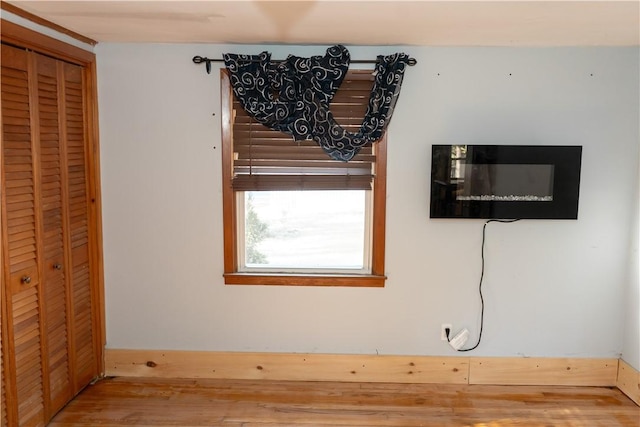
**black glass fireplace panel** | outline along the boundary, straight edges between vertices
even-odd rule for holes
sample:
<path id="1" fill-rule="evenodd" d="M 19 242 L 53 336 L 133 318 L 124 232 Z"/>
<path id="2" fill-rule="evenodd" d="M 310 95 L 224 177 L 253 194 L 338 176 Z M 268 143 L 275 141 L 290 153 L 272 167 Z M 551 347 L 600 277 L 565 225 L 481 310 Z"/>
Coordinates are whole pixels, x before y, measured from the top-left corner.
<path id="1" fill-rule="evenodd" d="M 581 146 L 507 146 L 485 145 L 434 145 L 432 151 L 431 218 L 512 218 L 545 219 L 577 219 L 581 157 Z"/>

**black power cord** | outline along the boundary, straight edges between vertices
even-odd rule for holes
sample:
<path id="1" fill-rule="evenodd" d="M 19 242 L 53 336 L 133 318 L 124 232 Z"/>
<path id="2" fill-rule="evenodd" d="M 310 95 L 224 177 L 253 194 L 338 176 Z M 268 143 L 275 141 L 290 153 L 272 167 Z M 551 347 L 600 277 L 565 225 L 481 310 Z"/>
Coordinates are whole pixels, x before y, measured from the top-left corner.
<path id="1" fill-rule="evenodd" d="M 459 349 L 456 351 L 463 352 L 470 351 L 476 349 L 479 345 L 481 341 L 482 337 L 484 320 L 484 299 L 482 289 L 485 267 L 485 258 L 484 253 L 486 233 L 486 228 L 489 223 L 494 222 L 507 223 L 511 223 L 521 220 L 519 219 L 489 219 L 484 223 L 482 233 L 481 256 L 481 274 L 479 284 L 479 293 L 481 304 L 480 329 L 477 343 L 473 347 L 464 349 Z M 447 334 L 447 340 L 449 340 L 449 331 L 445 330 Z"/>

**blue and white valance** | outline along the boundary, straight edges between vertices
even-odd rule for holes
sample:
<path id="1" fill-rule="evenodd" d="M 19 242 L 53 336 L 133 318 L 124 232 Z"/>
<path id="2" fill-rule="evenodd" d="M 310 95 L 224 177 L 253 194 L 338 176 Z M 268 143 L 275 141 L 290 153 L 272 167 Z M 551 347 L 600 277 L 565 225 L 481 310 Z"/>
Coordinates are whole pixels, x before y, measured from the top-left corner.
<path id="1" fill-rule="evenodd" d="M 285 60 L 276 63 L 272 62 L 268 51 L 257 55 L 224 54 L 224 60 L 235 96 L 250 116 L 267 127 L 291 135 L 296 141 L 308 139 L 316 141 L 331 158 L 344 161 L 352 159 L 364 145 L 377 141 L 383 134 L 390 121 L 400 90 L 404 72 L 410 60 L 408 55 L 401 53 L 377 57 L 374 71 L 375 79 L 362 125 L 357 133 L 349 132 L 336 122 L 329 108 L 330 103 L 345 77 L 350 64 L 350 54 L 343 45 L 328 48 L 325 55 L 303 58 L 291 55 Z"/>

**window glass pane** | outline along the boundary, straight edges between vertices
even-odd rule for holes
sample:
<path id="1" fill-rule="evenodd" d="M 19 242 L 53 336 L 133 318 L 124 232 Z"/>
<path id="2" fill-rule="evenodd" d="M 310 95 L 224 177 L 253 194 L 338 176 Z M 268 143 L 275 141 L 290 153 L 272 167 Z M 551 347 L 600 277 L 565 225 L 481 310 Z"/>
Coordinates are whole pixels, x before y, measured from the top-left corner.
<path id="1" fill-rule="evenodd" d="M 366 242 L 367 210 L 367 199 L 365 190 L 337 190 L 333 191 L 256 191 L 244 193 L 245 213 L 244 240 L 244 252 L 245 266 L 249 269 L 257 268 L 286 270 L 291 269 L 364 269 L 365 252 L 368 247 Z"/>

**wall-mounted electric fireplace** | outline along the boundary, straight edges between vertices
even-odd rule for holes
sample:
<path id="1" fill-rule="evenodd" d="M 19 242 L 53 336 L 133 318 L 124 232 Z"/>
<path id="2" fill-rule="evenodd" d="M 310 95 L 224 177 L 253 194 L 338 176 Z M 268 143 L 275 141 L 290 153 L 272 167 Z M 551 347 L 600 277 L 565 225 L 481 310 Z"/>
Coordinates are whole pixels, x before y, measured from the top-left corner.
<path id="1" fill-rule="evenodd" d="M 433 145 L 432 150 L 431 193 L 431 218 L 573 219 L 577 219 L 582 146 L 574 146 Z"/>

